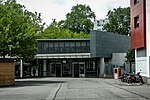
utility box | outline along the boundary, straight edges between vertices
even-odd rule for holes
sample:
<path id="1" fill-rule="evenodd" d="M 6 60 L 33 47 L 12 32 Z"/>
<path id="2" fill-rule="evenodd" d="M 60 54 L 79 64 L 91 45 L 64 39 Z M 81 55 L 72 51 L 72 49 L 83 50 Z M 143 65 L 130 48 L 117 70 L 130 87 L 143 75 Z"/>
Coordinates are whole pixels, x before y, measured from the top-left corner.
<path id="1" fill-rule="evenodd" d="M 114 68 L 113 70 L 114 74 L 114 78 L 117 79 L 121 76 L 121 68 Z"/>

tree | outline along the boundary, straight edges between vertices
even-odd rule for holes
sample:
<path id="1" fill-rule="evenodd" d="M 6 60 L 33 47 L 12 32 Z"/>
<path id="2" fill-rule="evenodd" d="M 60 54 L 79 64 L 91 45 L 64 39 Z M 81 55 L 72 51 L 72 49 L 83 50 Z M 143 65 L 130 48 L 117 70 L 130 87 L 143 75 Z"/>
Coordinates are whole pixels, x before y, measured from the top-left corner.
<path id="1" fill-rule="evenodd" d="M 124 8 L 118 7 L 120 8 L 115 9 L 114 8 L 112 12 L 110 9 L 110 12 L 109 10 L 107 15 L 108 17 L 108 21 L 109 19 L 108 24 L 107 22 L 104 26 L 104 30 L 106 30 L 108 32 L 112 32 L 124 35 L 130 35 L 130 7 Z"/>
<path id="2" fill-rule="evenodd" d="M 54 19 L 53 21 L 50 25 L 50 26 L 47 27 L 40 36 L 39 38 L 54 39 L 70 38 L 90 38 L 90 35 L 88 34 L 86 34 L 82 32 L 79 33 L 73 32 L 71 30 L 63 28 L 60 26 L 58 24 Z"/>
<path id="3" fill-rule="evenodd" d="M 94 25 L 92 21 L 93 19 L 94 21 L 95 17 L 94 11 L 93 13 L 90 7 L 85 5 L 77 4 L 77 5 L 72 7 L 71 12 L 66 15 L 66 20 L 59 21 L 61 22 L 58 24 L 63 25 L 63 27 L 68 29 L 74 32 L 79 33 L 82 31 L 82 32 L 86 33 L 90 33 L 90 30 L 93 29 Z"/>
<path id="4" fill-rule="evenodd" d="M 41 15 L 36 12 L 34 13 L 27 11 L 23 5 L 17 4 L 15 0 L 2 0 L 0 3 L 0 55 L 4 57 L 9 53 L 8 45 L 12 45 L 12 56 L 15 56 L 20 57 L 25 59 L 32 58 L 33 58 L 36 53 L 36 46 L 35 48 L 36 39 L 43 29 L 43 25 L 40 17 Z"/>
<path id="5" fill-rule="evenodd" d="M 132 67 L 131 69 L 132 65 L 131 67 L 133 61 L 134 63 L 135 61 L 135 53 L 133 49 L 129 49 L 127 53 L 126 58 L 127 59 L 126 62 L 130 64 L 130 72 L 132 72 Z"/>
<path id="6" fill-rule="evenodd" d="M 127 59 L 126 62 L 130 62 L 134 61 L 134 58 L 135 54 L 133 49 L 129 49 L 128 51 L 129 51 L 126 56 Z"/>

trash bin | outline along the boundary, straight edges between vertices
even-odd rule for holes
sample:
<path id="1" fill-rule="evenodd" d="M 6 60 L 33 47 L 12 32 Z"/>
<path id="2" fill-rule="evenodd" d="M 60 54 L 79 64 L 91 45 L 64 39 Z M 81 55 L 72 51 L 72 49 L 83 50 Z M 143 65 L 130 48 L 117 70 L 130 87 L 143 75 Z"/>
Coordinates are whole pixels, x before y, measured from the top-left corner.
<path id="1" fill-rule="evenodd" d="M 113 69 L 114 73 L 114 78 L 117 79 L 121 76 L 121 68 L 115 68 Z"/>

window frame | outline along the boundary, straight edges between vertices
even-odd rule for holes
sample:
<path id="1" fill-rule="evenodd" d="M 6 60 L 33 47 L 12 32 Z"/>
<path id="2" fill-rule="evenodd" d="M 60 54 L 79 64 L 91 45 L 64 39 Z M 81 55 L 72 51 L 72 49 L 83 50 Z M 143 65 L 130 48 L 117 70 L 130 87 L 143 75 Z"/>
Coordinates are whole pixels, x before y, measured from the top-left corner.
<path id="1" fill-rule="evenodd" d="M 136 5 L 139 1 L 140 0 L 134 0 L 134 5 Z"/>
<path id="2" fill-rule="evenodd" d="M 134 16 L 134 28 L 138 28 L 140 23 L 139 20 L 139 16 L 138 14 L 135 18 Z"/>

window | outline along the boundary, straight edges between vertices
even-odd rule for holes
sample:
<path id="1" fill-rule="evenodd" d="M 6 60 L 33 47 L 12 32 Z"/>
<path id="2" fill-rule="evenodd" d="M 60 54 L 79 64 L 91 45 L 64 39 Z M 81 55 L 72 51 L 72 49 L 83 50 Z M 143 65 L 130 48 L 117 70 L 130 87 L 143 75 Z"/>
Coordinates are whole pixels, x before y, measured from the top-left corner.
<path id="1" fill-rule="evenodd" d="M 81 46 L 86 46 L 86 42 L 81 42 Z"/>
<path id="2" fill-rule="evenodd" d="M 65 42 L 65 47 L 69 47 L 69 42 Z"/>
<path id="3" fill-rule="evenodd" d="M 53 43 L 51 42 L 49 42 L 49 47 L 53 47 Z"/>
<path id="4" fill-rule="evenodd" d="M 139 1 L 140 0 L 134 0 L 134 5 L 136 5 Z"/>
<path id="5" fill-rule="evenodd" d="M 80 47 L 80 42 L 76 42 L 76 47 Z"/>
<path id="6" fill-rule="evenodd" d="M 43 42 L 44 47 L 43 48 L 43 53 L 47 53 L 48 51 L 48 42 Z"/>
<path id="7" fill-rule="evenodd" d="M 134 28 L 140 27 L 139 26 L 139 15 L 135 17 L 134 18 Z"/>
<path id="8" fill-rule="evenodd" d="M 75 42 L 70 42 L 70 47 L 75 47 Z"/>
<path id="9" fill-rule="evenodd" d="M 59 47 L 64 47 L 64 42 L 59 42 Z"/>
<path id="10" fill-rule="evenodd" d="M 42 53 L 43 48 L 42 47 L 42 42 L 38 42 L 37 45 L 37 49 L 38 47 L 37 51 L 38 53 Z"/>
<path id="11" fill-rule="evenodd" d="M 59 42 L 54 42 L 54 47 L 59 47 Z"/>

